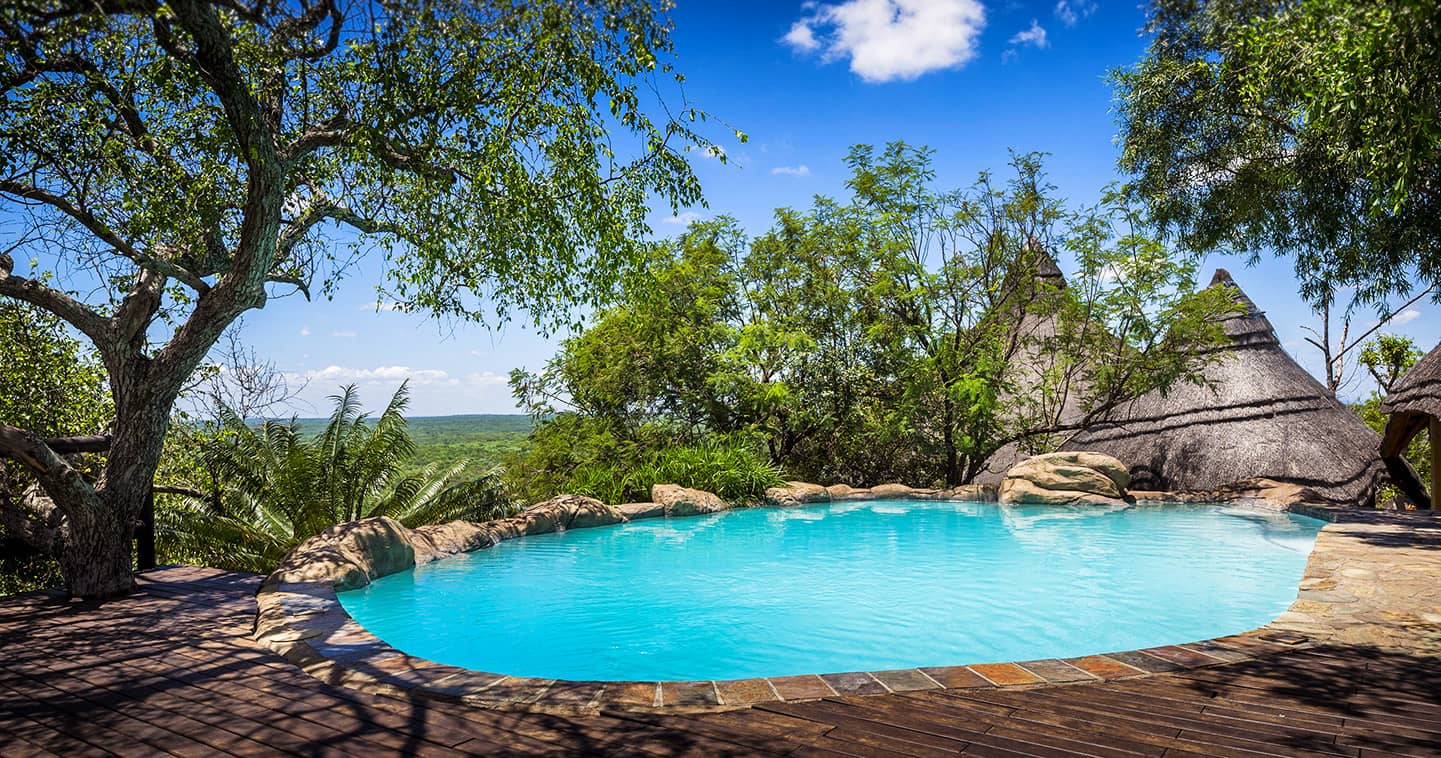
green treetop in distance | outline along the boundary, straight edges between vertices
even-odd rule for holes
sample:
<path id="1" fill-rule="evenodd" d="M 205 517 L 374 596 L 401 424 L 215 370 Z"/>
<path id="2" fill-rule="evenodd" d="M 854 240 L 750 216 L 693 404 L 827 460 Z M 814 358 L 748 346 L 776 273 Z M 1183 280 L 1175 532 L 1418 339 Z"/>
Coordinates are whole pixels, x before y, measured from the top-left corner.
<path id="1" fill-rule="evenodd" d="M 518 307 L 550 325 L 567 319 L 572 305 L 595 300 L 634 255 L 652 197 L 678 206 L 700 199 L 685 150 L 711 146 L 692 129 L 705 115 L 689 107 L 657 109 L 648 94 L 663 91 L 671 42 L 664 5 L 640 0 L 514 3 L 215 0 L 17 0 L 0 6 L 0 201 L 11 206 L 16 258 L 34 256 L 29 271 L 0 255 L 0 296 L 28 302 L 61 318 L 94 343 L 114 395 L 113 442 L 104 472 L 92 483 L 25 429 L 0 424 L 0 452 L 24 463 L 65 515 L 62 566 L 71 593 L 98 598 L 131 589 L 129 536 L 149 490 L 175 397 L 226 327 L 278 291 L 328 292 L 355 254 L 379 247 L 385 254 L 391 293 L 407 305 L 461 318 L 505 317 Z M 65 271 L 96 273 L 68 280 Z"/>
<path id="2" fill-rule="evenodd" d="M 1299 0 L 1293 3 L 1249 0 L 1153 0 L 1148 29 L 1154 36 L 1147 54 L 1134 68 L 1114 73 L 1123 147 L 1121 167 L 1135 175 L 1134 186 L 1164 225 L 1192 250 L 1228 249 L 1254 253 L 1268 248 L 1293 257 L 1307 297 L 1322 304 L 1336 286 L 1356 285 L 1360 300 L 1381 303 L 1385 297 L 1441 284 L 1441 8 L 1436 0 Z"/>

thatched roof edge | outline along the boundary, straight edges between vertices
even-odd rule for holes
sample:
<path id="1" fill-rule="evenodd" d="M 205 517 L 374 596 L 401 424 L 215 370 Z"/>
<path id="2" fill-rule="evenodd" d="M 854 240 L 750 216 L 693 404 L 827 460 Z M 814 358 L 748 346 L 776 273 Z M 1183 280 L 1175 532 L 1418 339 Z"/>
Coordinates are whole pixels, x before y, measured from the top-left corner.
<path id="1" fill-rule="evenodd" d="M 1392 389 L 1381 405 L 1381 411 L 1388 414 L 1407 413 L 1418 413 L 1441 418 L 1441 344 L 1437 345 L 1411 369 Z"/>

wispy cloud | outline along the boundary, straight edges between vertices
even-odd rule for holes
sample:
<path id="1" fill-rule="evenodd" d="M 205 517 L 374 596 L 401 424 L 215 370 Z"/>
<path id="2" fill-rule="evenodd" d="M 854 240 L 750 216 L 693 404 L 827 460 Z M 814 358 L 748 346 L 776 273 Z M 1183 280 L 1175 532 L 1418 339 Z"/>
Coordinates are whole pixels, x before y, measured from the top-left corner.
<path id="1" fill-rule="evenodd" d="M 675 225 L 684 226 L 701 219 L 701 215 L 693 211 L 685 211 L 676 215 L 663 219 L 661 223 Z"/>
<path id="2" fill-rule="evenodd" d="M 314 384 L 329 386 L 354 383 L 367 384 L 389 384 L 409 380 L 414 384 L 426 384 L 442 382 L 450 378 L 447 371 L 432 369 L 414 369 L 404 366 L 381 366 L 373 368 L 357 368 L 332 365 L 322 369 L 287 374 L 287 379 L 298 379 Z"/>
<path id="3" fill-rule="evenodd" d="M 801 53 L 820 53 L 824 63 L 849 58 L 851 71 L 870 83 L 915 79 L 929 72 L 960 67 L 975 57 L 978 38 L 985 24 L 985 9 L 979 0 L 847 0 L 837 4 L 807 3 L 808 14 L 795 22 L 780 41 Z"/>
<path id="4" fill-rule="evenodd" d="M 770 173 L 773 175 L 786 175 L 798 177 L 804 177 L 809 176 L 811 172 L 807 165 L 802 164 L 795 166 L 778 166 L 771 169 Z"/>
<path id="5" fill-rule="evenodd" d="M 466 385 L 478 387 L 493 386 L 504 386 L 508 384 L 509 380 L 508 376 L 491 372 L 479 372 L 467 374 L 464 379 Z"/>
<path id="6" fill-rule="evenodd" d="M 301 328 L 298 334 L 303 337 L 307 337 L 311 335 L 311 331 L 307 324 Z"/>
<path id="7" fill-rule="evenodd" d="M 1420 318 L 1422 314 L 1417 308 L 1409 308 L 1397 314 L 1391 319 L 1390 324 L 1397 325 L 1404 325 L 1412 322 Z"/>
<path id="8" fill-rule="evenodd" d="M 348 330 L 332 331 L 332 337 L 339 338 L 344 338 L 348 339 L 358 337 L 357 332 Z"/>
<path id="9" fill-rule="evenodd" d="M 440 369 L 428 369 L 394 365 L 382 365 L 369 368 L 331 365 L 321 369 L 305 370 L 284 374 L 292 386 L 305 386 L 299 401 L 318 413 L 327 412 L 331 406 L 328 396 L 333 395 L 341 385 L 354 385 L 360 390 L 367 407 L 376 410 L 405 382 L 409 383 L 412 403 L 407 416 L 471 412 L 516 412 L 508 387 L 508 377 L 503 373 L 484 371 L 456 375 Z"/>
<path id="10" fill-rule="evenodd" d="M 1036 19 L 1032 19 L 1030 27 L 1017 33 L 1009 39 L 1010 48 L 1002 55 L 1004 61 L 1015 57 L 1019 48 L 1027 46 L 1042 49 L 1049 47 L 1049 42 L 1046 29 L 1041 27 Z"/>
<path id="11" fill-rule="evenodd" d="M 1097 10 L 1097 3 L 1090 0 L 1058 0 L 1053 13 L 1065 26 L 1071 27 L 1076 25 L 1080 20 L 1089 16 Z"/>

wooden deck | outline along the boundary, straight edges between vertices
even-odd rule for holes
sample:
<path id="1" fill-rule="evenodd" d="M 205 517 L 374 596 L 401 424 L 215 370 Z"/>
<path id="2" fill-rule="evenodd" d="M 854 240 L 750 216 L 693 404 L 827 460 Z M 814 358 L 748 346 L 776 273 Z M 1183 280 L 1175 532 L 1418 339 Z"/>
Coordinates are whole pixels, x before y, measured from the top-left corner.
<path id="1" fill-rule="evenodd" d="M 381 696 L 326 685 L 249 641 L 258 576 L 191 568 L 170 568 L 150 573 L 134 597 L 96 606 L 36 594 L 0 600 L 0 757 L 113 754 L 129 756 L 437 754 L 512 754 L 739 755 L 760 754 L 1126 756 L 1441 755 L 1441 665 L 1434 659 L 1335 646 L 1292 651 L 1259 660 L 1127 681 L 1018 690 L 969 690 L 836 698 L 698 715 L 608 713 L 577 717 L 485 711 L 461 705 Z"/>

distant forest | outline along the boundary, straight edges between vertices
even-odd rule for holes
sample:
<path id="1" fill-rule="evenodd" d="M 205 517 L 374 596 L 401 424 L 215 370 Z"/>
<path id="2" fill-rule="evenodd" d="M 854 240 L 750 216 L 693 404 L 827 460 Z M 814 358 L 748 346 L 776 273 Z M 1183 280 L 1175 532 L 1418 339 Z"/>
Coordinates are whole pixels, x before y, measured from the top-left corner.
<path id="1" fill-rule="evenodd" d="M 468 478 L 479 477 L 502 463 L 504 456 L 520 449 L 533 428 L 533 417 L 523 414 L 468 414 L 464 415 L 425 417 L 407 417 L 408 430 L 418 450 L 407 470 L 415 471 L 432 464 L 450 465 L 462 459 L 470 462 L 463 474 Z M 297 418 L 301 430 L 319 432 L 329 419 L 323 418 Z"/>

